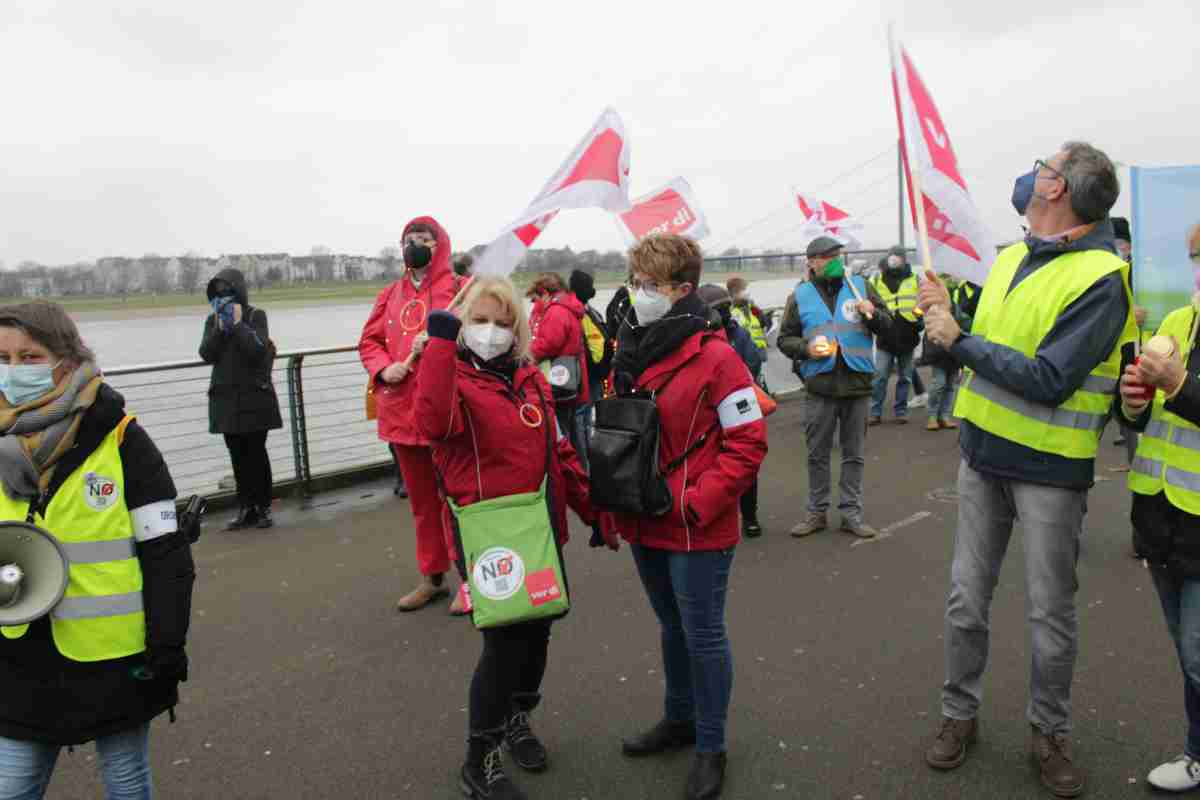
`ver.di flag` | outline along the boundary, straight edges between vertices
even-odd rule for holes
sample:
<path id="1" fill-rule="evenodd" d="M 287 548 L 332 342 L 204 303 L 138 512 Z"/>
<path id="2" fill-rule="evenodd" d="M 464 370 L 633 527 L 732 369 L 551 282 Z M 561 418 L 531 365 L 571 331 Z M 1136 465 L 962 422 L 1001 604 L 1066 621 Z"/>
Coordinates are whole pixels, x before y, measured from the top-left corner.
<path id="1" fill-rule="evenodd" d="M 474 269 L 475 274 L 506 276 L 512 272 L 532 243 L 558 211 L 565 209 L 598 208 L 617 213 L 628 211 L 632 207 L 628 194 L 629 164 L 629 144 L 622 120 L 614 109 L 607 108 L 530 204 L 484 251 Z"/>
<path id="2" fill-rule="evenodd" d="M 827 202 L 810 195 L 795 192 L 796 200 L 805 221 L 801 229 L 803 235 L 810 241 L 822 235 L 832 236 L 850 247 L 857 247 L 861 244 L 852 232 L 861 231 L 863 226 L 854 220 L 849 213 Z"/>
<path id="3" fill-rule="evenodd" d="M 912 170 L 917 169 L 922 193 L 922 202 L 927 225 L 932 265 L 925 266 L 983 285 L 996 253 L 992 236 L 971 198 L 965 181 L 962 176 L 945 126 L 931 96 L 907 53 L 899 43 L 891 39 L 892 81 L 910 204 L 916 226 L 916 211 L 913 195 Z"/>
<path id="4" fill-rule="evenodd" d="M 704 213 L 697 204 L 694 194 L 686 179 L 679 177 L 634 201 L 632 209 L 615 216 L 618 226 L 630 245 L 653 233 L 669 233 L 682 235 L 699 241 L 707 236 L 709 231 Z"/>

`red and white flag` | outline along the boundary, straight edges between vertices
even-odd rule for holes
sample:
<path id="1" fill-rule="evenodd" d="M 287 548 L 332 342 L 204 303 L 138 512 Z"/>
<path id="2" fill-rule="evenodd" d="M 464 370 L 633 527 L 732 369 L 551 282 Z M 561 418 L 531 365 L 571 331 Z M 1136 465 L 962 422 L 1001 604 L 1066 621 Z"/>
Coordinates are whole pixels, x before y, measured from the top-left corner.
<path id="1" fill-rule="evenodd" d="M 630 148 L 622 120 L 614 109 L 607 108 L 589 131 L 529 205 L 486 249 L 474 267 L 474 274 L 507 276 L 513 271 L 532 243 L 558 211 L 565 209 L 596 208 L 619 213 L 631 209 L 628 190 Z"/>
<path id="2" fill-rule="evenodd" d="M 620 230 L 631 245 L 651 234 L 660 233 L 678 234 L 697 240 L 704 239 L 709 233 L 705 215 L 696 202 L 694 193 L 686 180 L 680 177 L 634 201 L 632 209 L 615 217 Z"/>
<path id="3" fill-rule="evenodd" d="M 921 200 L 927 224 L 932 265 L 925 266 L 983 285 L 996 253 L 993 238 L 974 203 L 959 169 L 948 134 L 931 96 L 904 48 L 890 37 L 892 68 L 892 81 L 909 196 L 915 227 L 916 215 L 912 186 L 913 169 L 917 170 L 922 193 Z"/>
<path id="4" fill-rule="evenodd" d="M 810 240 L 823 235 L 832 236 L 850 247 L 857 247 L 860 243 L 853 233 L 861 230 L 863 226 L 852 218 L 850 214 L 831 204 L 813 196 L 795 192 L 797 203 L 805 219 L 805 223 L 801 229 L 804 235 Z"/>

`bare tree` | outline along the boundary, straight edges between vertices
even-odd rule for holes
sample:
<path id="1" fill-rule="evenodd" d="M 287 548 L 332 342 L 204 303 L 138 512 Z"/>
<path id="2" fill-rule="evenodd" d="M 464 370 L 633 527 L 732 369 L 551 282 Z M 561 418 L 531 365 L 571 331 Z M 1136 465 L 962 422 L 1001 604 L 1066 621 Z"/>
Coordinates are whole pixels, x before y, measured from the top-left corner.
<path id="1" fill-rule="evenodd" d="M 310 250 L 310 255 L 315 256 L 325 256 L 329 255 L 333 252 L 328 246 L 320 245 L 314 245 Z"/>

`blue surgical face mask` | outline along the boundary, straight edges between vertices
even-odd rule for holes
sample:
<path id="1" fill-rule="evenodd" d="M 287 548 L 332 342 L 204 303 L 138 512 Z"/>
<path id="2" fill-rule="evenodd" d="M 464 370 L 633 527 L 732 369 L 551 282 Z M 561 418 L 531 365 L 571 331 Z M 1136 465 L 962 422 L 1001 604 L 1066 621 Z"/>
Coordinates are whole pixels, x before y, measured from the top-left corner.
<path id="1" fill-rule="evenodd" d="M 1036 183 L 1037 170 L 1036 168 L 1018 177 L 1015 181 L 1011 199 L 1013 207 L 1019 215 L 1024 216 L 1033 197 Z"/>
<path id="2" fill-rule="evenodd" d="M 62 361 L 52 364 L 24 364 L 18 365 L 0 364 L 0 389 L 10 405 L 14 407 L 23 405 L 44 395 L 55 387 L 53 371 Z"/>

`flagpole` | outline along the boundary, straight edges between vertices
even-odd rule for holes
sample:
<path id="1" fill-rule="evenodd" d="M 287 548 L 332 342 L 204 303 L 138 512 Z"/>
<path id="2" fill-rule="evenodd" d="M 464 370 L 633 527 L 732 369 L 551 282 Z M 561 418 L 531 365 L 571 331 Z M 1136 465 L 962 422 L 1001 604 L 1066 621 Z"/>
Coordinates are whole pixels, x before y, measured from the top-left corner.
<path id="1" fill-rule="evenodd" d="M 898 197 L 898 220 L 899 244 L 902 249 L 906 248 L 905 239 L 905 217 L 904 212 L 905 208 L 904 197 L 903 140 L 898 138 L 897 145 L 897 175 Z"/>

